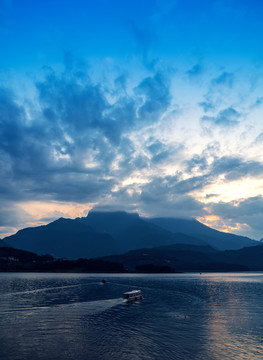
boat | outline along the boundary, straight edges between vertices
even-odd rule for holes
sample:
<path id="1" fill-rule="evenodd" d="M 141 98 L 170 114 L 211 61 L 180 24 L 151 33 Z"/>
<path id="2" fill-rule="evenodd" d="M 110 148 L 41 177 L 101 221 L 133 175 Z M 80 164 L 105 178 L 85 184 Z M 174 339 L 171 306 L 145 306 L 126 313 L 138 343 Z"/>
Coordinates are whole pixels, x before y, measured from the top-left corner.
<path id="1" fill-rule="evenodd" d="M 126 300 L 128 302 L 136 301 L 138 300 L 142 300 L 143 297 L 142 296 L 141 290 L 133 290 L 129 292 L 125 292 L 124 295 L 124 300 Z"/>

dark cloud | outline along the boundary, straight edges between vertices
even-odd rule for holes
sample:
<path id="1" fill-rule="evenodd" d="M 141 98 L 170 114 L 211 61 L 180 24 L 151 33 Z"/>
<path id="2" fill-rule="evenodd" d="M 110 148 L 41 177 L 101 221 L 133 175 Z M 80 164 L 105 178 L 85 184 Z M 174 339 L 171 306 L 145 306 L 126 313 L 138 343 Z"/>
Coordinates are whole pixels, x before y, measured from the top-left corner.
<path id="1" fill-rule="evenodd" d="M 11 227 L 13 228 L 22 226 L 26 222 L 32 221 L 32 219 L 30 215 L 17 206 L 15 202 L 11 201 L 6 201 L 2 199 L 1 198 L 0 217 L 0 228 L 3 227 Z"/>
<path id="2" fill-rule="evenodd" d="M 20 148 L 16 145 L 19 145 L 19 141 L 21 134 L 24 130 L 25 124 L 25 114 L 24 109 L 16 104 L 14 95 L 10 91 L 6 89 L 0 88 L 0 130 L 1 128 L 0 137 L 0 143 L 1 148 L 11 155 L 15 156 L 19 156 Z"/>
<path id="3" fill-rule="evenodd" d="M 32 120 L 27 119 L 24 109 L 18 106 L 13 95 L 4 89 L 0 94 L 0 140 L 2 183 L 1 187 L 2 197 L 19 200 L 38 199 L 46 198 L 69 201 L 88 201 L 98 194 L 103 193 L 111 188 L 112 180 L 103 180 L 107 165 L 111 163 L 113 156 L 110 146 L 102 136 L 96 136 L 96 129 L 92 132 L 88 125 L 102 112 L 101 107 L 105 108 L 103 98 L 97 88 L 85 88 L 82 93 L 75 84 L 62 83 L 54 77 L 48 78 L 46 82 L 38 85 L 40 92 L 40 103 L 43 107 L 43 114 L 39 113 L 37 118 Z M 99 167 L 89 169 L 86 165 L 86 159 L 92 151 L 95 155 L 91 157 L 92 162 L 99 161 Z M 87 113 L 91 116 L 87 120 L 87 129 L 85 123 Z M 104 156 L 98 159 L 102 152 L 106 152 Z M 85 94 L 89 96 L 89 100 L 85 100 Z M 84 117 L 81 116 L 81 108 L 83 109 Z"/>
<path id="4" fill-rule="evenodd" d="M 143 80 L 138 86 L 135 90 L 136 94 L 140 95 L 143 102 L 139 109 L 139 120 L 142 122 L 156 122 L 160 117 L 167 109 L 170 104 L 171 98 L 169 87 L 169 82 L 166 78 L 162 73 L 157 73 L 152 77 L 148 77 Z"/>
<path id="5" fill-rule="evenodd" d="M 217 155 L 218 150 L 216 146 L 212 147 L 214 146 L 206 148 L 201 155 L 195 155 L 189 160 L 185 163 L 186 167 L 185 170 L 189 174 L 193 174 L 197 171 L 206 174 L 201 177 L 195 177 L 194 175 L 190 178 L 186 180 L 190 185 L 193 181 L 196 185 L 198 182 L 204 186 L 218 178 L 219 175 L 224 175 L 226 181 L 232 181 L 240 179 L 247 177 L 251 177 L 256 178 L 262 176 L 263 172 L 263 163 L 256 161 L 251 161 L 245 160 L 240 157 L 234 156 L 223 156 L 221 157 Z M 208 164 L 207 159 L 208 157 L 213 158 L 212 162 Z"/>
<path id="6" fill-rule="evenodd" d="M 158 36 L 154 30 L 149 30 L 149 28 L 146 29 L 138 26 L 138 25 L 133 22 L 130 22 L 133 35 L 135 40 L 136 46 L 137 47 L 136 52 L 142 55 L 142 58 L 144 65 L 147 69 L 154 70 L 155 66 L 158 61 L 158 59 L 151 59 L 149 55 L 150 47 L 158 40 Z"/>
<path id="7" fill-rule="evenodd" d="M 261 176 L 263 173 L 263 164 L 259 162 L 255 161 L 246 161 L 238 157 L 224 156 L 214 160 L 210 170 L 213 175 L 216 176 L 223 174 L 225 175 L 225 179 L 231 181 L 240 179 L 248 176 L 255 177 Z"/>
<path id="8" fill-rule="evenodd" d="M 240 114 L 234 108 L 230 107 L 228 108 L 220 111 L 217 116 L 204 116 L 200 119 L 202 124 L 211 123 L 218 126 L 228 127 L 237 125 L 239 122 Z"/>
<path id="9" fill-rule="evenodd" d="M 203 72 L 203 67 L 199 64 L 195 64 L 192 68 L 187 71 L 186 73 L 190 78 L 194 78 L 202 74 Z"/>
<path id="10" fill-rule="evenodd" d="M 206 113 L 213 110 L 214 108 L 214 104 L 212 102 L 208 101 L 203 101 L 205 102 L 200 102 L 199 104 L 203 109 L 205 113 Z"/>
<path id="11" fill-rule="evenodd" d="M 211 80 L 209 88 L 206 94 L 204 95 L 205 101 L 200 102 L 199 104 L 203 109 L 205 113 L 211 112 L 213 113 L 222 106 L 222 99 L 228 99 L 230 95 L 230 91 L 232 91 L 232 87 L 234 83 L 235 77 L 234 73 L 223 72 L 217 77 Z M 213 116 L 209 116 L 207 120 L 212 119 L 217 119 Z M 230 108 L 221 111 L 225 111 L 233 107 L 228 107 Z"/>
<path id="12" fill-rule="evenodd" d="M 164 163 L 169 164 L 172 160 L 175 155 L 182 150 L 183 146 L 184 145 L 178 144 L 173 146 L 165 144 L 158 140 L 153 140 L 153 142 L 152 143 L 150 139 L 150 144 L 146 147 L 149 152 L 149 154 L 150 160 L 152 164 Z"/>
<path id="13" fill-rule="evenodd" d="M 208 166 L 207 157 L 203 154 L 202 156 L 195 154 L 191 159 L 186 162 L 186 171 L 189 173 L 196 169 L 204 171 L 206 170 Z"/>
<path id="14" fill-rule="evenodd" d="M 103 112 L 107 110 L 109 106 L 99 86 L 91 84 L 88 78 L 84 85 L 82 84 L 77 77 L 73 77 L 67 78 L 63 76 L 59 77 L 54 74 L 52 74 L 46 77 L 45 81 L 37 84 L 40 101 L 45 107 L 43 107 L 43 113 L 51 123 L 55 122 L 69 132 L 74 136 L 84 132 L 85 134 L 92 129 L 100 129 L 104 124 L 104 119 Z"/>
<path id="15" fill-rule="evenodd" d="M 212 86 L 224 86 L 231 87 L 233 84 L 234 79 L 234 75 L 233 73 L 223 72 L 218 77 L 213 79 L 211 82 Z"/>
<path id="16" fill-rule="evenodd" d="M 0 187 L 0 195 L 2 199 L 31 200 L 49 200 L 86 202 L 93 201 L 107 197 L 122 177 L 126 177 L 135 170 L 141 170 L 149 167 L 149 156 L 136 153 L 134 143 L 130 141 L 128 136 L 131 130 L 139 130 L 150 122 L 159 121 L 160 117 L 169 105 L 170 97 L 169 84 L 163 75 L 158 73 L 141 81 L 132 95 L 127 95 L 125 88 L 125 77 L 117 79 L 113 91 L 117 97 L 115 103 L 109 102 L 100 84 L 93 84 L 88 75 L 75 69 L 71 55 L 67 53 L 67 62 L 66 71 L 60 75 L 56 73 L 51 69 L 46 69 L 46 75 L 44 79 L 36 84 L 39 96 L 36 106 L 40 111 L 32 111 L 29 118 L 23 106 L 19 106 L 14 94 L 5 89 L 0 89 L 0 152 L 1 156 L 0 165 L 2 180 Z M 157 156 L 164 156 L 159 152 Z"/>
<path id="17" fill-rule="evenodd" d="M 150 153 L 154 155 L 154 154 L 159 153 L 163 150 L 163 144 L 158 140 L 155 141 L 148 146 L 147 148 L 150 152 Z"/>
<path id="18" fill-rule="evenodd" d="M 157 177 L 159 176 L 152 177 L 150 182 L 140 186 L 140 191 L 134 193 L 133 198 L 129 200 L 138 206 L 139 211 L 150 216 L 167 216 L 190 217 L 200 215 L 200 216 L 205 214 L 204 205 L 187 193 L 194 189 L 191 188 L 195 182 L 196 187 L 200 186 L 201 179 L 192 179 L 192 184 L 180 180 L 182 174 L 178 173 L 176 176 Z"/>
<path id="19" fill-rule="evenodd" d="M 255 144 L 263 143 L 263 132 L 261 133 L 257 136 L 255 140 Z"/>
<path id="20" fill-rule="evenodd" d="M 259 107 L 263 104 L 263 97 L 258 97 L 250 107 L 250 110 L 253 110 Z"/>
<path id="21" fill-rule="evenodd" d="M 215 198 L 213 197 L 218 197 L 219 195 L 220 194 L 215 194 L 211 193 L 213 194 L 206 194 L 205 198 L 206 196 L 206 199 Z"/>
<path id="22" fill-rule="evenodd" d="M 114 80 L 115 92 L 120 93 L 124 93 L 126 96 L 127 94 L 126 90 L 127 86 L 127 76 L 126 74 L 122 74 L 119 76 Z"/>
<path id="23" fill-rule="evenodd" d="M 173 216 L 183 218 L 195 217 L 197 214 L 201 216 L 206 214 L 203 204 L 198 201 L 191 196 L 187 194 L 180 193 L 179 187 L 170 186 L 170 184 L 166 182 L 167 178 L 163 179 L 157 178 L 152 180 L 151 184 L 147 184 L 142 188 L 142 192 L 139 199 L 139 208 L 145 213 L 151 216 Z"/>
<path id="24" fill-rule="evenodd" d="M 72 136 L 78 138 L 78 140 L 82 137 L 86 143 L 85 134 L 90 138 L 96 137 L 98 132 L 105 137 L 116 146 L 120 141 L 122 134 L 129 131 L 134 126 L 138 127 L 143 126 L 146 122 L 150 120 L 154 122 L 159 120 L 160 115 L 166 110 L 170 102 L 170 94 L 169 83 L 164 76 L 160 73 L 155 74 L 154 76 L 145 78 L 134 90 L 134 95 L 129 97 L 125 91 L 119 96 L 114 104 L 110 104 L 106 98 L 103 90 L 99 84 L 93 84 L 88 77 L 79 79 L 75 74 L 68 76 L 63 75 L 60 77 L 53 73 L 46 77 L 45 81 L 37 84 L 41 103 L 43 107 L 43 114 L 50 123 L 50 127 L 55 122 Z M 115 95 L 119 95 L 120 85 L 125 90 L 125 77 L 116 79 L 115 83 L 116 87 Z"/>
<path id="25" fill-rule="evenodd" d="M 195 176 L 191 178 L 184 180 L 180 181 L 174 185 L 174 190 L 175 192 L 183 194 L 188 193 L 196 190 L 201 189 L 206 186 L 212 182 L 211 176 L 205 175 L 201 176 Z"/>
<path id="26" fill-rule="evenodd" d="M 141 80 L 134 88 L 127 91 L 128 75 L 124 73 L 114 81 L 111 89 L 105 89 L 98 83 L 94 83 L 81 68 L 75 69 L 75 63 L 69 52 L 66 56 L 66 70 L 61 75 L 50 69 L 46 69 L 46 75 L 36 86 L 38 98 L 33 108 L 23 106 L 12 92 L 6 89 L 0 89 L 0 168 L 1 174 L 0 199 L 7 212 L 0 212 L 0 226 L 16 226 L 29 221 L 28 214 L 19 210 L 14 201 L 53 201 L 87 203 L 96 202 L 100 208 L 115 209 L 123 209 L 129 211 L 139 210 L 142 214 L 186 217 L 207 215 L 206 205 L 196 200 L 191 194 L 213 183 L 222 174 L 228 182 L 248 176 L 259 177 L 263 172 L 263 166 L 260 162 L 243 160 L 239 157 L 220 157 L 220 149 L 215 143 L 209 146 L 200 154 L 187 161 L 182 161 L 183 143 L 169 144 L 154 136 L 148 137 L 143 135 L 138 139 L 139 134 L 143 134 L 144 127 L 148 129 L 157 124 L 171 106 L 170 82 L 163 73 L 158 72 Z M 214 116 L 203 117 L 201 122 L 210 126 L 228 127 L 237 124 L 241 115 L 232 107 L 228 107 Z M 183 166 L 172 176 L 156 175 L 159 164 L 165 167 L 175 163 L 177 158 Z M 139 173 L 147 178 L 147 183 L 136 182 L 123 186 L 123 180 L 133 178 Z M 220 212 L 212 202 L 211 211 Z M 249 206 L 242 202 L 242 208 L 249 210 Z M 207 199 L 211 199 L 217 194 L 208 194 Z M 139 139 L 140 143 L 139 149 L 135 144 Z M 17 216 L 17 221 L 13 221 L 13 216 Z M 187 171 L 187 180 L 183 175 Z M 259 134 L 257 142 L 262 138 Z M 254 204 L 259 203 L 254 199 Z"/>
<path id="27" fill-rule="evenodd" d="M 221 202 L 217 203 L 211 203 L 209 206 L 210 211 L 215 215 L 219 216 L 222 220 L 228 222 L 233 226 L 239 226 L 239 224 L 247 225 L 250 233 L 254 233 L 257 239 L 263 238 L 263 228 L 262 224 L 263 208 L 263 196 L 257 196 L 237 201 L 233 201 L 226 203 Z M 244 233 L 245 228 L 241 228 L 241 233 L 245 234 Z"/>

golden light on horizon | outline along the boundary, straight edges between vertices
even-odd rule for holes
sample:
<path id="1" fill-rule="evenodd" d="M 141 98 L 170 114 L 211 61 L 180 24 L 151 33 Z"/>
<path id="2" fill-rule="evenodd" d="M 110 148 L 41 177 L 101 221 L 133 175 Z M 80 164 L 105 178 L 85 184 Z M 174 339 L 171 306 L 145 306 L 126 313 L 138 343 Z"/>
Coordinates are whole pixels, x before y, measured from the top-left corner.
<path id="1" fill-rule="evenodd" d="M 36 221 L 39 221 L 45 223 L 50 220 L 45 221 L 41 219 L 47 218 L 48 219 L 53 217 L 54 218 L 62 217 L 73 218 L 79 217 L 86 216 L 88 212 L 97 204 L 95 203 L 89 203 L 81 204 L 73 202 L 69 203 L 58 202 L 54 201 L 49 202 L 31 201 L 29 202 L 24 202 L 19 204 L 19 207 L 31 216 L 32 216 L 34 220 L 34 225 Z"/>
<path id="2" fill-rule="evenodd" d="M 224 202 L 229 202 L 241 200 L 246 198 L 255 197 L 263 194 L 263 184 L 261 179 L 257 179 L 247 178 L 241 180 L 229 181 L 225 181 L 222 177 L 220 180 L 213 184 L 207 186 L 200 191 L 192 192 L 196 199 L 206 204 L 213 202 L 215 203 Z"/>
<path id="3" fill-rule="evenodd" d="M 227 233 L 230 233 L 234 231 L 238 231 L 243 229 L 243 228 L 247 226 L 247 224 L 243 224 L 239 223 L 236 222 L 234 226 L 226 224 L 219 216 L 213 215 L 206 215 L 208 216 L 200 217 L 196 217 L 196 221 L 197 220 L 203 224 L 214 229 Z"/>

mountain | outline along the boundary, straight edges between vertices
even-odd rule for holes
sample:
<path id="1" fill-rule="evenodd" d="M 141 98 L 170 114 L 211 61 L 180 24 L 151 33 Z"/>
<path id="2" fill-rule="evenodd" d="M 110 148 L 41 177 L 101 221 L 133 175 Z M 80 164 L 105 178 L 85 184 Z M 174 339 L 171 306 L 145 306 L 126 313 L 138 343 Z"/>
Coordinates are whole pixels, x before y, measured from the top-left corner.
<path id="1" fill-rule="evenodd" d="M 129 250 L 147 247 L 154 247 L 164 245 L 169 245 L 177 243 L 188 243 L 198 245 L 205 245 L 206 243 L 200 239 L 195 238 L 184 234 L 174 234 L 161 227 L 144 220 L 136 213 L 128 213 L 119 211 L 115 212 L 102 212 L 90 211 L 87 217 L 77 219 L 83 224 L 88 225 L 97 231 L 109 234 L 117 241 L 121 252 L 125 252 Z"/>
<path id="2" fill-rule="evenodd" d="M 61 218 L 47 225 L 24 229 L 19 231 L 14 235 L 5 238 L 5 241 L 9 246 L 42 254 L 49 253 L 56 257 L 72 259 L 76 259 L 82 257 L 88 258 L 93 257 L 99 257 L 114 254 L 120 254 L 130 250 L 146 247 L 152 247 L 177 243 L 188 243 L 198 245 L 202 245 L 206 244 L 202 240 L 182 234 L 174 234 L 155 225 L 141 219 L 138 214 L 131 214 L 124 212 L 97 212 L 91 211 L 87 217 L 74 219 L 75 220 Z"/>
<path id="3" fill-rule="evenodd" d="M 10 246 L 20 249 L 36 252 L 38 254 L 44 254 L 49 253 L 56 257 L 72 259 L 96 257 L 106 255 L 110 253 L 118 253 L 118 248 L 114 239 L 108 234 L 104 234 L 96 232 L 90 227 L 76 220 L 75 220 L 61 218 L 47 225 L 31 228 L 27 228 L 19 231 L 14 235 L 5 238 L 5 242 Z"/>
<path id="4" fill-rule="evenodd" d="M 31 228 L 27 228 L 19 231 L 14 235 L 5 238 L 5 241 L 9 246 L 42 254 L 49 253 L 56 257 L 71 259 L 97 257 L 113 254 L 119 254 L 133 249 L 145 247 L 150 247 L 173 244 L 177 242 L 185 243 L 204 244 L 201 240 L 181 234 L 173 234 L 166 230 L 162 229 L 155 225 L 144 221 L 136 214 L 130 214 L 123 212 L 106 213 L 94 212 L 90 212 L 88 216 L 84 218 L 78 218 L 73 220 L 61 218 L 47 225 Z"/>
<path id="5" fill-rule="evenodd" d="M 190 236 L 201 239 L 208 244 L 220 250 L 234 249 L 238 249 L 249 246 L 254 246 L 259 244 L 259 242 L 243 236 L 239 236 L 234 234 L 222 232 L 215 230 L 201 223 L 194 219 L 163 218 L 152 218 L 147 220 L 151 223 L 161 227 L 173 233 L 183 233 Z"/>
<path id="6" fill-rule="evenodd" d="M 209 245 L 221 250 L 241 248 L 245 246 L 258 244 L 259 243 L 248 238 L 230 234 L 222 233 L 212 229 L 202 224 L 195 220 L 185 220 L 173 218 L 143 219 L 138 214 L 134 214 L 123 212 L 102 212 L 90 211 L 87 217 L 77 218 L 73 220 L 61 218 L 47 225 L 23 229 L 19 231 L 14 235 L 5 238 L 4 242 L 9 246 L 42 254 L 49 253 L 56 257 L 72 259 L 83 257 L 87 258 L 104 256 L 124 253 L 128 251 L 143 248 L 152 248 L 160 246 L 166 246 L 180 243 L 201 246 Z"/>
<path id="7" fill-rule="evenodd" d="M 6 247 L 7 245 L 4 241 L 0 239 L 0 247 Z"/>

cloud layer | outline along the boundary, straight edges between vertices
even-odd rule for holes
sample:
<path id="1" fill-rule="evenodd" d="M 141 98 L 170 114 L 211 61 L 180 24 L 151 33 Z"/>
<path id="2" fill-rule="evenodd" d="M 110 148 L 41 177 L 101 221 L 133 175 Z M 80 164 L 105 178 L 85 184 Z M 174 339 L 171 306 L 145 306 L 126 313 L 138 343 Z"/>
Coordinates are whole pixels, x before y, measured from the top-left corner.
<path id="1" fill-rule="evenodd" d="M 253 8 L 245 1 L 206 1 L 197 3 L 193 1 L 153 1 L 151 5 L 137 1 L 112 1 L 84 2 L 77 0 L 73 3 L 58 1 L 50 6 L 49 2 L 35 2 L 28 0 L 22 3 L 7 1 L 0 5 L 0 36 L 3 56 L 0 60 L 0 202 L 0 238 L 22 227 L 46 222 L 59 216 L 73 217 L 85 214 L 93 207 L 100 209 L 122 209 L 139 212 L 145 216 L 164 216 L 195 217 L 214 227 L 258 238 L 263 237 L 263 229 L 259 221 L 263 192 L 262 176 L 263 170 L 262 139 L 263 83 L 261 59 L 262 55 L 262 6 L 257 2 Z"/>
<path id="2" fill-rule="evenodd" d="M 0 219 L 3 229 L 9 226 L 18 227 L 29 221 L 29 215 L 25 208 L 26 202 L 36 202 L 66 204 L 83 204 L 90 208 L 91 204 L 100 209 L 126 209 L 130 211 L 138 211 L 146 215 L 208 218 L 215 215 L 234 228 L 238 222 L 241 232 L 249 229 L 258 236 L 259 226 L 255 224 L 257 217 L 249 207 L 258 208 L 262 195 L 260 181 L 263 171 L 263 163 L 249 154 L 249 148 L 242 145 L 242 132 L 247 122 L 242 113 L 231 106 L 225 108 L 224 104 L 210 107 L 218 113 L 213 116 L 207 115 L 208 108 L 199 117 L 185 121 L 187 109 L 180 105 L 166 71 L 155 70 L 143 76 L 132 86 L 131 78 L 120 75 L 107 87 L 102 83 L 93 81 L 86 70 L 66 66 L 62 72 L 46 69 L 43 78 L 35 83 L 36 96 L 23 102 L 8 88 L 0 88 L 0 143 L 2 180 L 0 187 L 1 198 L 6 210 L 1 212 Z M 223 186 L 232 186 L 236 182 L 242 182 L 244 194 L 236 199 L 231 197 L 225 198 L 219 189 Z M 211 80 L 212 86 L 222 86 L 229 88 L 230 77 L 226 72 Z M 260 133 L 254 139 L 252 130 L 250 136 L 245 142 L 252 148 L 259 144 Z M 258 192 L 252 193 L 243 184 L 252 179 L 258 185 Z M 188 107 L 201 109 L 199 103 L 189 102 Z M 203 133 L 203 126 L 209 126 L 209 132 Z M 15 220 L 6 215 L 13 211 Z M 224 139 L 220 138 L 225 130 L 227 134 Z M 226 148 L 232 140 L 231 148 Z M 194 134 L 192 126 L 197 128 Z"/>

